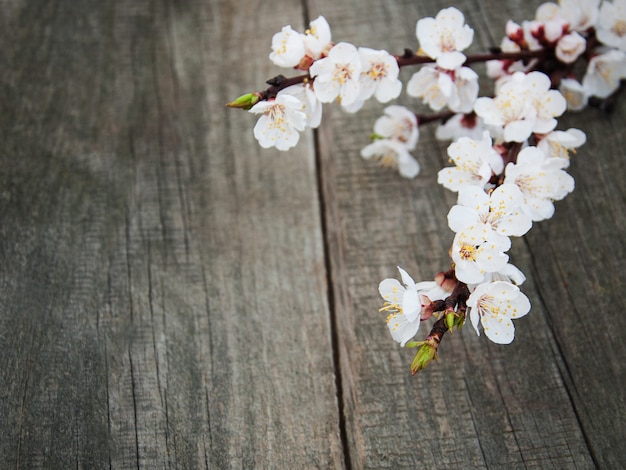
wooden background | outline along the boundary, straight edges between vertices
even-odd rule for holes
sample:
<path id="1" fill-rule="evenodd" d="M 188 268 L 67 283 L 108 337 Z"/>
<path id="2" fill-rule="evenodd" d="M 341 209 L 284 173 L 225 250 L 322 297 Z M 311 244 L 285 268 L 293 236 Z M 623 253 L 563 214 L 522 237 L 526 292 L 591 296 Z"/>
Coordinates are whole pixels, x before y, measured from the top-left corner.
<path id="1" fill-rule="evenodd" d="M 555 218 L 537 225 L 511 248 L 512 259 L 529 277 L 523 288 L 533 304 L 531 314 L 517 322 L 517 337 L 511 346 L 494 345 L 468 327 L 444 340 L 439 361 L 415 378 L 408 373 L 412 354 L 391 341 L 379 308 L 377 285 L 402 265 L 417 279 L 428 279 L 448 265 L 447 251 L 453 237 L 445 218 L 456 197 L 436 184 L 436 172 L 446 164 L 445 145 L 434 140 L 432 129 L 424 129 L 416 155 L 423 167 L 419 178 L 409 182 L 358 157 L 383 106 L 371 102 L 355 116 L 328 105 L 320 132 L 304 134 L 298 147 L 287 153 L 260 149 L 251 135 L 256 117 L 223 105 L 243 92 L 263 89 L 265 80 L 281 72 L 267 60 L 272 35 L 287 23 L 299 30 L 322 13 L 331 25 L 334 40 L 398 52 L 417 47 L 415 24 L 420 17 L 433 16 L 450 2 L 403 0 L 204 1 L 0 0 L 0 469 L 139 468 L 232 468 L 617 469 L 626 466 L 625 215 L 624 134 L 626 107 L 620 102 L 611 116 L 594 108 L 562 118 L 559 128 L 580 127 L 589 141 L 574 157 L 571 172 L 578 183 L 575 192 L 557 205 Z M 539 2 L 456 0 L 476 34 L 472 52 L 499 43 L 507 19 L 531 19 Z M 399 102 L 415 105 L 405 94 Z"/>

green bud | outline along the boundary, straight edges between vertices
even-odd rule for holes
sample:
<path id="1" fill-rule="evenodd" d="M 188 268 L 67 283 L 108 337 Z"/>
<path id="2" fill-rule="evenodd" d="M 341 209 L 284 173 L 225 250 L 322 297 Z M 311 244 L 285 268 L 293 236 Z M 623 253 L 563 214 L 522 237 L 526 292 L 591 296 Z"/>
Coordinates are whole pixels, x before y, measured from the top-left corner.
<path id="1" fill-rule="evenodd" d="M 415 356 L 411 365 L 411 372 L 413 376 L 418 372 L 426 367 L 430 361 L 437 358 L 437 347 L 435 342 L 431 340 L 426 340 L 417 352 Z"/>
<path id="2" fill-rule="evenodd" d="M 233 101 L 226 104 L 227 107 L 236 108 L 247 110 L 253 106 L 260 100 L 260 96 L 256 93 L 249 93 L 242 95 L 237 98 Z"/>
<path id="3" fill-rule="evenodd" d="M 418 347 L 424 344 L 426 342 L 422 341 L 412 341 L 405 344 L 405 348 L 413 348 Z"/>
<path id="4" fill-rule="evenodd" d="M 457 315 L 454 313 L 447 313 L 445 317 L 445 321 L 447 328 L 451 331 L 455 324 Z"/>
<path id="5" fill-rule="evenodd" d="M 370 136 L 370 138 L 372 141 L 385 139 L 385 137 L 381 135 L 376 133 L 372 133 Z"/>
<path id="6" fill-rule="evenodd" d="M 462 328 L 465 322 L 466 317 L 464 316 L 466 315 L 457 315 L 455 319 L 455 323 L 457 330 Z"/>

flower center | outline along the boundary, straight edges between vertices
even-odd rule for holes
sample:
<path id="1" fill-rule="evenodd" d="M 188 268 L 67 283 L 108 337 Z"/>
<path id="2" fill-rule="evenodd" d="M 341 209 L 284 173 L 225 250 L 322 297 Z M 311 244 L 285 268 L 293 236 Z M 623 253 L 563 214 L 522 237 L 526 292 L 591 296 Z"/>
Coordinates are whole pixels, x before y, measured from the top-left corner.
<path id="1" fill-rule="evenodd" d="M 466 261 L 476 261 L 477 253 L 477 248 L 475 245 L 463 244 L 461 247 L 460 252 L 460 258 Z"/>
<path id="2" fill-rule="evenodd" d="M 348 65 L 344 64 L 336 64 L 336 68 L 333 76 L 334 80 L 338 82 L 342 85 L 347 81 L 351 79 L 352 75 L 352 70 Z"/>
<path id="3" fill-rule="evenodd" d="M 611 30 L 614 34 L 620 37 L 623 37 L 626 33 L 626 21 L 624 20 L 619 20 L 614 23 L 614 24 Z"/>
<path id="4" fill-rule="evenodd" d="M 277 129 L 286 130 L 284 117 L 285 113 L 285 106 L 277 103 L 267 109 L 265 113 L 269 116 L 271 121 L 270 128 Z"/>
<path id="5" fill-rule="evenodd" d="M 387 68 L 385 64 L 381 62 L 373 64 L 372 65 L 372 66 L 368 73 L 368 74 L 372 79 L 377 81 L 383 79 L 386 75 L 387 77 Z"/>

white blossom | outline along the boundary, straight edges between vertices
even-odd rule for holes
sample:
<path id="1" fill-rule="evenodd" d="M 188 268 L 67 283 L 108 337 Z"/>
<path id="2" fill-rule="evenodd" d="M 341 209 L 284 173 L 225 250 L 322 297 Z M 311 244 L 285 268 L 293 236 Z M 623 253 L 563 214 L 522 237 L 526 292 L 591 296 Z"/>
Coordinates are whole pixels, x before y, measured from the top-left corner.
<path id="1" fill-rule="evenodd" d="M 287 150 L 296 145 L 299 139 L 299 132 L 305 129 L 307 118 L 306 114 L 302 111 L 303 103 L 293 96 L 279 92 L 274 99 L 260 101 L 252 107 L 249 111 L 255 114 L 262 114 L 254 128 L 254 136 L 263 148 L 275 147 L 279 150 Z"/>
<path id="2" fill-rule="evenodd" d="M 613 49 L 596 56 L 590 60 L 584 77 L 582 83 L 585 93 L 589 96 L 595 96 L 601 98 L 606 98 L 619 88 L 620 80 L 626 77 L 626 53 L 620 50 Z"/>
<path id="3" fill-rule="evenodd" d="M 526 72 L 535 66 L 537 59 L 533 59 L 525 61 L 521 60 L 516 61 L 506 60 L 490 60 L 486 62 L 487 76 L 493 79 L 498 79 L 497 86 L 503 85 L 504 81 L 499 79 L 507 78 L 516 72 Z M 499 45 L 502 52 L 519 52 L 522 50 L 519 44 L 508 37 L 504 37 Z M 524 32 L 521 27 L 509 20 L 507 27 L 512 23 L 513 27 L 519 28 L 520 34 L 520 42 L 524 42 L 523 37 Z"/>
<path id="4" fill-rule="evenodd" d="M 444 123 L 441 124 L 437 127 L 435 135 L 438 140 L 456 140 L 462 137 L 468 137 L 474 140 L 480 140 L 483 134 L 484 130 L 483 120 L 474 113 L 465 114 L 461 113 L 454 115 Z"/>
<path id="5" fill-rule="evenodd" d="M 357 101 L 360 91 L 360 86 L 359 81 L 361 70 L 361 63 L 359 54 L 357 49 L 354 45 L 343 42 L 337 44 L 329 51 L 328 56 L 314 62 L 310 69 L 311 76 L 315 78 L 314 85 L 315 94 L 322 103 L 327 103 L 339 99 L 342 105 L 348 106 Z"/>
<path id="6" fill-rule="evenodd" d="M 561 62 L 569 64 L 575 62 L 586 49 L 586 39 L 577 32 L 571 32 L 561 37 L 558 42 L 555 51 L 556 56 Z"/>
<path id="7" fill-rule="evenodd" d="M 474 32 L 465 22 L 464 16 L 457 8 L 451 7 L 440 11 L 435 18 L 425 18 L 418 20 L 416 28 L 416 36 L 420 43 L 421 49 L 426 55 L 437 61 L 437 65 L 443 68 L 452 70 L 457 68 L 466 60 L 465 55 L 460 52 L 471 45 L 473 38 Z"/>
<path id="8" fill-rule="evenodd" d="M 531 23 L 531 31 L 534 37 L 545 42 L 554 44 L 560 39 L 568 28 L 568 23 L 560 14 L 558 6 L 552 3 L 544 3 L 538 7 L 536 12 L 535 21 Z"/>
<path id="9" fill-rule="evenodd" d="M 552 217 L 554 210 L 553 201 L 562 199 L 574 189 L 574 179 L 562 169 L 568 165 L 568 160 L 561 158 L 548 158 L 544 152 L 535 147 L 526 147 L 518 154 L 516 163 L 509 163 L 505 170 L 505 178 L 504 183 L 516 184 L 522 191 L 524 198 L 522 208 L 535 222 Z"/>
<path id="10" fill-rule="evenodd" d="M 494 231 L 505 236 L 522 236 L 530 230 L 532 223 L 530 216 L 523 212 L 521 208 L 524 201 L 523 192 L 514 184 L 503 184 L 488 194 L 481 188 L 477 186 L 467 186 L 459 189 L 457 205 L 453 206 L 448 214 L 448 222 L 450 229 L 456 233 L 468 226 L 482 224 L 489 226 Z"/>
<path id="11" fill-rule="evenodd" d="M 407 85 L 407 93 L 411 96 L 420 98 L 435 111 L 440 110 L 446 106 L 448 95 L 452 93 L 453 87 L 453 83 L 449 74 L 443 73 L 435 65 L 425 65 L 417 72 L 413 74 Z"/>
<path id="12" fill-rule="evenodd" d="M 504 167 L 501 156 L 493 149 L 491 138 L 486 130 L 481 141 L 477 141 L 467 137 L 460 138 L 448 147 L 447 152 L 450 158 L 456 166 L 443 168 L 438 174 L 438 183 L 453 191 L 458 191 L 466 185 L 476 185 L 482 188 L 488 183 L 493 173 L 500 174 Z"/>
<path id="13" fill-rule="evenodd" d="M 318 18 L 310 22 L 309 29 L 306 30 L 303 38 L 306 51 L 306 53 L 312 60 L 316 60 L 322 57 L 332 47 L 330 26 L 323 16 L 319 16 Z"/>
<path id="14" fill-rule="evenodd" d="M 384 115 L 378 118 L 374 126 L 374 133 L 378 136 L 397 141 L 405 145 L 408 150 L 415 149 L 419 136 L 419 130 L 417 118 L 413 112 L 403 106 L 395 105 L 391 105 L 384 108 Z"/>
<path id="15" fill-rule="evenodd" d="M 478 224 L 468 226 L 457 232 L 451 248 L 451 257 L 455 264 L 455 275 L 459 281 L 469 284 L 483 283 L 486 273 L 498 272 L 507 264 L 509 257 L 504 252 L 510 248 L 511 243 L 509 238 L 494 231 L 486 224 Z"/>
<path id="16" fill-rule="evenodd" d="M 359 98 L 361 100 L 366 100 L 373 96 L 381 103 L 385 103 L 396 98 L 400 95 L 402 87 L 402 82 L 398 79 L 399 67 L 396 59 L 386 51 L 360 47 L 359 51 L 362 68 L 360 79 L 361 92 Z"/>
<path id="17" fill-rule="evenodd" d="M 626 52 L 626 0 L 615 0 L 611 2 L 605 0 L 602 4 L 596 29 L 597 37 L 599 41 L 608 46 L 615 47 Z"/>
<path id="18" fill-rule="evenodd" d="M 525 316 L 530 311 L 530 300 L 520 291 L 518 287 L 510 283 L 502 281 L 496 281 L 479 285 L 471 294 L 467 302 L 471 322 L 476 332 L 480 334 L 478 327 L 479 320 L 486 336 L 492 341 L 499 344 L 510 344 L 514 338 L 515 330 L 512 320 Z"/>
<path id="19" fill-rule="evenodd" d="M 282 67 L 296 67 L 306 69 L 316 60 L 320 58 L 332 47 L 330 27 L 324 17 L 321 16 L 311 22 L 308 30 L 303 34 L 295 31 L 288 25 L 283 27 L 281 31 L 275 34 L 272 39 L 272 51 L 269 56 L 271 61 L 276 65 Z"/>
<path id="20" fill-rule="evenodd" d="M 566 100 L 568 110 L 577 111 L 583 109 L 587 104 L 588 96 L 582 84 L 575 79 L 565 78 L 560 81 L 559 90 Z"/>
<path id="21" fill-rule="evenodd" d="M 412 76 L 407 85 L 407 93 L 411 96 L 421 98 L 434 110 L 439 110 L 447 105 L 453 112 L 466 113 L 471 111 L 478 94 L 479 87 L 477 74 L 471 69 L 467 67 L 461 67 L 455 70 L 445 70 L 433 65 L 425 65 L 416 73 Z"/>
<path id="22" fill-rule="evenodd" d="M 414 178 L 419 172 L 420 168 L 419 164 L 410 153 L 406 145 L 399 141 L 390 139 L 377 139 L 361 150 L 361 155 L 364 159 L 377 161 L 380 166 L 398 170 L 401 176 L 410 179 Z"/>
<path id="23" fill-rule="evenodd" d="M 598 19 L 600 0 L 559 0 L 559 15 L 566 20 L 570 31 L 584 32 L 595 25 Z"/>
<path id="24" fill-rule="evenodd" d="M 564 159 L 564 167 L 569 166 L 569 162 L 570 152 L 575 152 L 575 150 L 586 142 L 586 136 L 584 132 L 575 128 L 571 128 L 565 131 L 560 131 L 556 130 L 546 135 L 542 136 L 537 146 L 548 158 L 559 158 Z"/>
<path id="25" fill-rule="evenodd" d="M 546 133 L 554 129 L 557 122 L 554 116 L 559 116 L 566 110 L 566 100 L 557 90 L 550 90 L 550 79 L 544 74 L 540 72 L 533 72 L 526 74 L 518 72 L 499 88 L 495 98 L 482 97 L 477 99 L 474 109 L 477 114 L 483 118 L 486 124 L 493 127 L 495 131 L 502 133 L 503 139 L 507 142 L 524 142 L 533 132 Z"/>
<path id="26" fill-rule="evenodd" d="M 281 31 L 275 34 L 272 39 L 272 51 L 269 57 L 274 64 L 281 67 L 293 67 L 297 66 L 302 58 L 305 54 L 304 38 L 302 34 L 295 31 L 288 25 L 283 27 Z"/>
<path id="27" fill-rule="evenodd" d="M 525 282 L 526 278 L 522 271 L 511 263 L 507 263 L 504 267 L 497 271 L 489 273 L 485 273 L 484 282 L 503 281 L 511 283 L 518 286 L 523 284 Z M 469 287 L 471 292 L 478 285 L 471 284 L 467 287 Z"/>
<path id="28" fill-rule="evenodd" d="M 398 280 L 391 278 L 384 279 L 379 286 L 379 292 L 385 301 L 383 307 L 379 310 L 388 313 L 386 322 L 393 339 L 403 346 L 418 332 L 421 320 L 422 308 L 433 300 L 440 300 L 446 297 L 447 293 L 433 281 L 420 282 L 416 284 L 409 274 L 403 269 L 398 267 L 403 285 Z"/>
<path id="29" fill-rule="evenodd" d="M 301 102 L 302 106 L 301 111 L 305 113 L 307 119 L 306 126 L 312 128 L 317 128 L 321 122 L 322 114 L 322 103 L 317 98 L 309 83 L 292 85 L 280 91 L 281 94 L 287 94 L 296 97 Z"/>

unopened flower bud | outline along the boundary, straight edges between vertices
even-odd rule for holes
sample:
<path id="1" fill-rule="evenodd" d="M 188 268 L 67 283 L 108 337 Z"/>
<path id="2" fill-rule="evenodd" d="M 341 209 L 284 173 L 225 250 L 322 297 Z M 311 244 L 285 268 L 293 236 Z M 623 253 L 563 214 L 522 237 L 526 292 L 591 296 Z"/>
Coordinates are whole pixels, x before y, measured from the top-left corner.
<path id="1" fill-rule="evenodd" d="M 514 42 L 520 44 L 524 39 L 524 35 L 522 27 L 518 24 L 510 20 L 506 24 L 506 34 L 509 39 Z"/>
<path id="2" fill-rule="evenodd" d="M 415 356 L 411 365 L 411 372 L 413 376 L 418 372 L 426 367 L 430 361 L 437 358 L 437 343 L 433 340 L 427 339 L 417 352 Z"/>
<path id="3" fill-rule="evenodd" d="M 557 44 L 555 51 L 556 56 L 561 62 L 568 63 L 574 63 L 578 58 L 586 49 L 586 39 L 577 32 L 572 32 L 560 38 Z"/>
<path id="4" fill-rule="evenodd" d="M 257 93 L 249 93 L 242 95 L 237 98 L 233 101 L 226 104 L 227 107 L 238 108 L 248 110 L 257 103 L 260 99 L 260 95 Z"/>
<path id="5" fill-rule="evenodd" d="M 454 327 L 456 318 L 456 314 L 452 312 L 446 314 L 445 319 L 446 325 L 448 329 L 448 330 L 452 331 L 453 327 Z"/>
<path id="6" fill-rule="evenodd" d="M 458 280 L 448 275 L 444 272 L 439 272 L 435 277 L 435 282 L 443 289 L 447 292 L 452 292 L 456 286 Z"/>

